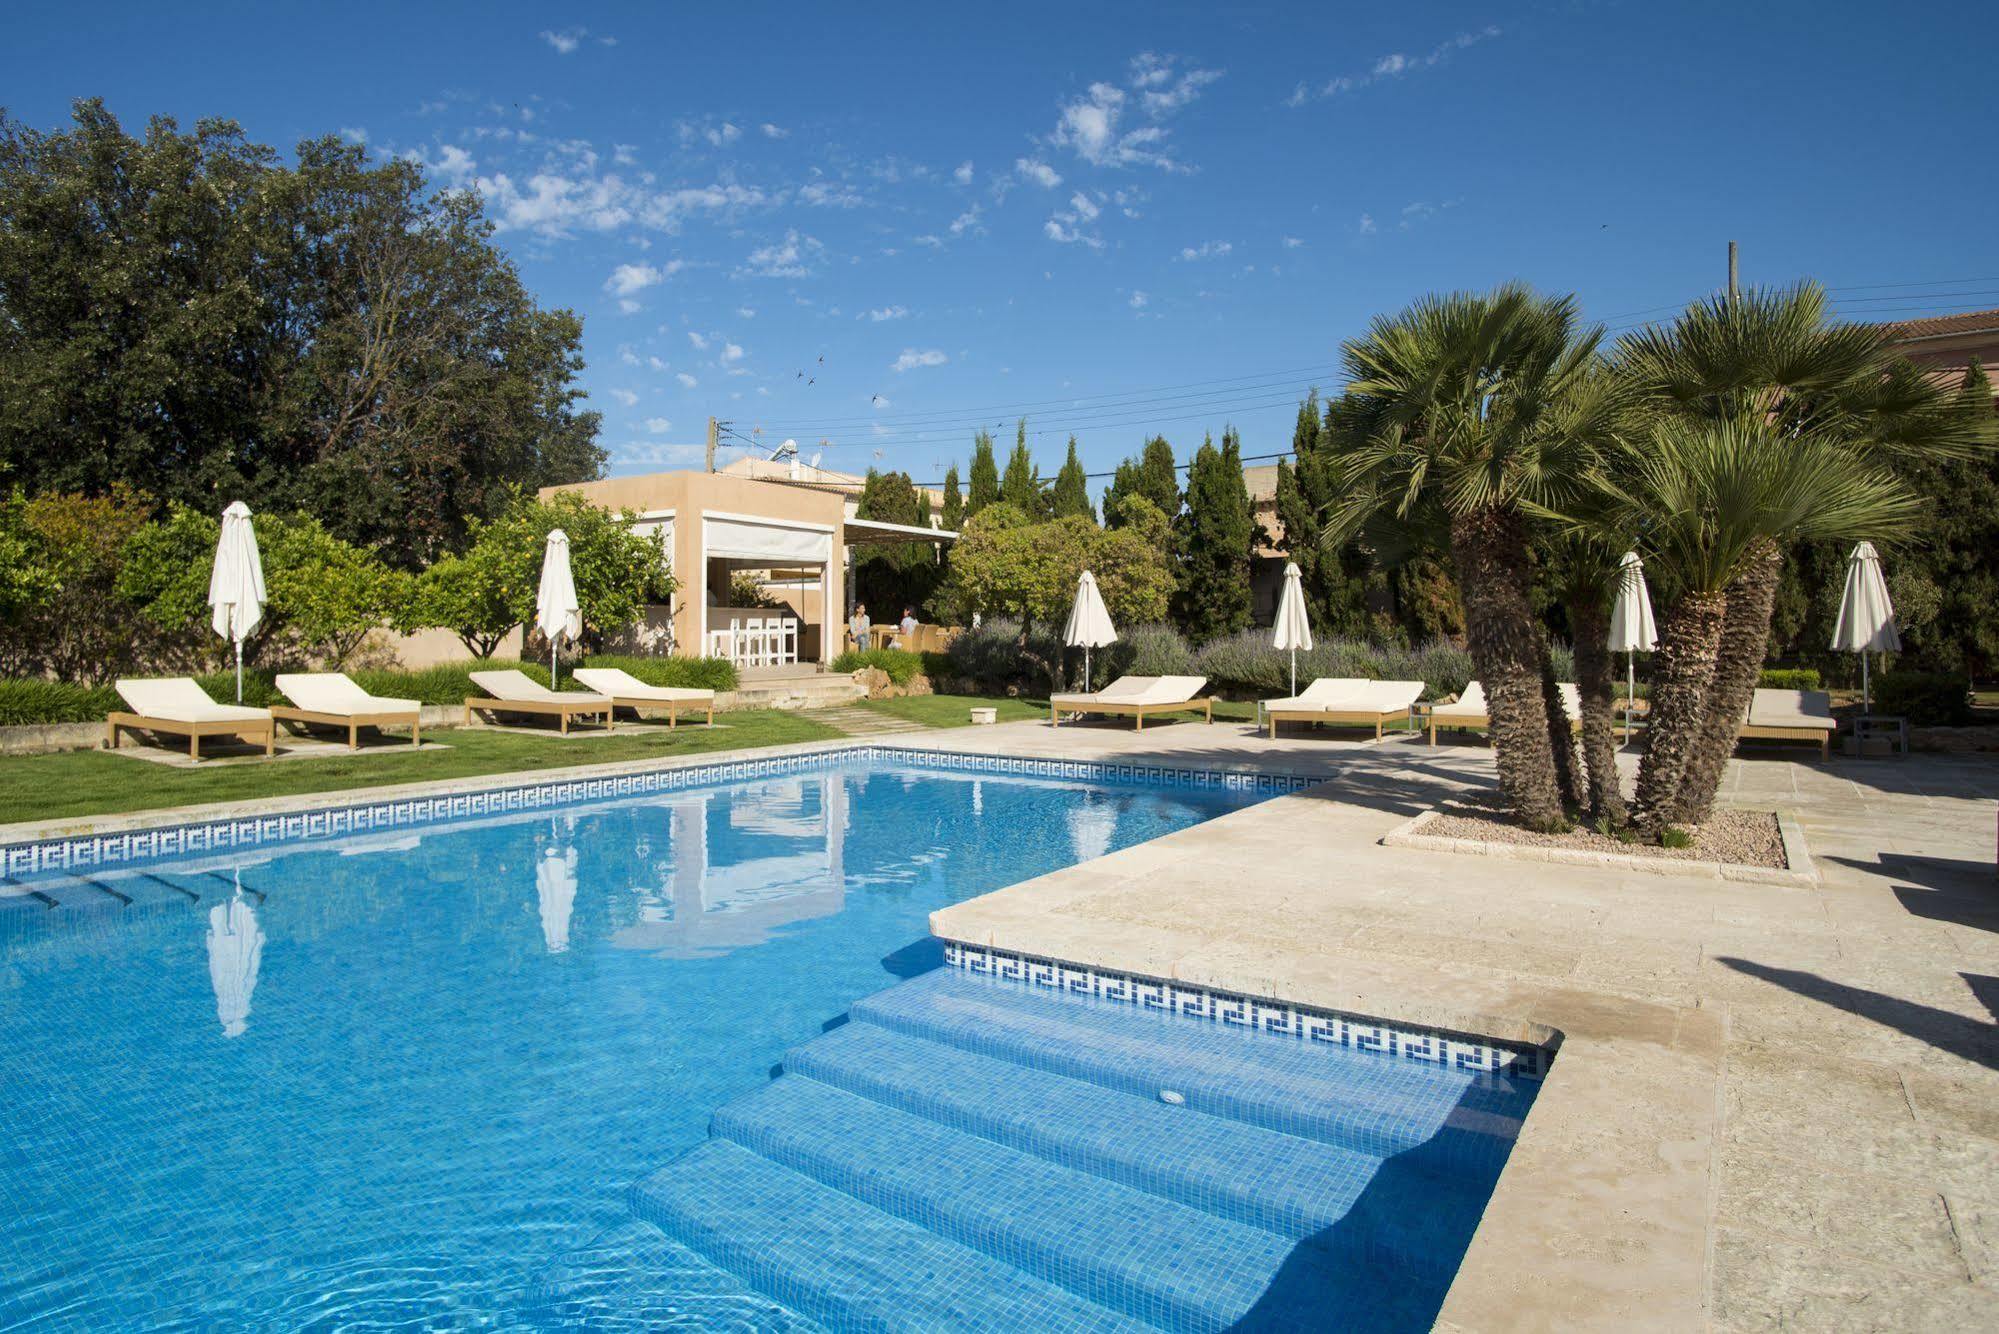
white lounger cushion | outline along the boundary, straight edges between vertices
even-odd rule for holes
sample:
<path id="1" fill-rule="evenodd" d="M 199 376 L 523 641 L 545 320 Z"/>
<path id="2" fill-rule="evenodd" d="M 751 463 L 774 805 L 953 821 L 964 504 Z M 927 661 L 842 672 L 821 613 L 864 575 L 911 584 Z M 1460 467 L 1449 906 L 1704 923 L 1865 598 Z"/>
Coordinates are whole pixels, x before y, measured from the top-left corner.
<path id="1" fill-rule="evenodd" d="M 469 677 L 474 683 L 498 699 L 503 701 L 584 704 L 604 704 L 604 696 L 590 691 L 554 692 L 516 669 L 505 670 L 472 672 Z"/>
<path id="2" fill-rule="evenodd" d="M 372 696 L 343 673 L 299 673 L 277 675 L 277 688 L 302 710 L 333 715 L 351 715 L 389 713 L 414 713 L 420 711 L 421 703 L 415 700 Z"/>
<path id="3" fill-rule="evenodd" d="M 708 689 L 665 687 L 648 685 L 619 668 L 579 668 L 573 673 L 577 680 L 598 694 L 609 697 L 654 699 L 662 701 L 704 702 L 713 700 L 715 692 Z"/>
<path id="4" fill-rule="evenodd" d="M 1831 713 L 1830 698 L 1826 692 L 1757 688 L 1749 709 L 1748 726 L 1759 727 L 1835 730 L 1837 724 Z"/>
<path id="5" fill-rule="evenodd" d="M 192 679 L 184 678 L 121 679 L 114 682 L 117 692 L 135 714 L 145 717 L 182 722 L 269 721 L 271 716 L 267 709 L 218 704 Z"/>
<path id="6" fill-rule="evenodd" d="M 1191 701 L 1205 684 L 1207 678 L 1198 676 L 1123 676 L 1093 694 L 1069 693 L 1051 695 L 1051 705 L 1071 707 L 1086 707 L 1093 704 L 1160 705 Z"/>
<path id="7" fill-rule="evenodd" d="M 1442 721 L 1464 718 L 1483 718 L 1489 716 L 1489 707 L 1480 681 L 1469 681 L 1459 700 L 1455 704 L 1435 706 L 1432 711 L 1432 718 Z M 1572 683 L 1560 683 L 1558 687 L 1567 716 L 1572 721 L 1580 721 L 1581 713 L 1579 687 Z"/>
<path id="8" fill-rule="evenodd" d="M 1160 704 L 1192 701 L 1207 682 L 1205 676 L 1163 676 L 1156 679 L 1139 697 L 1137 702 L 1148 704 Z"/>

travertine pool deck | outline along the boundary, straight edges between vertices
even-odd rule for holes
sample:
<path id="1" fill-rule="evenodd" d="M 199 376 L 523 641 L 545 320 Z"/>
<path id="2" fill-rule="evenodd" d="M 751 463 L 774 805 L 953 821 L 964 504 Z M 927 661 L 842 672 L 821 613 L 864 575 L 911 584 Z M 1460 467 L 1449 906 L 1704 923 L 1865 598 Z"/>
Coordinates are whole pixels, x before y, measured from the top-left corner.
<path id="1" fill-rule="evenodd" d="M 1336 774 L 1336 781 L 937 912 L 932 929 L 945 937 L 1421 1024 L 1506 1036 L 1561 1032 L 1561 1050 L 1443 1312 L 1443 1329 L 1942 1329 L 1999 1328 L 1999 885 L 1992 869 L 1999 763 L 1968 756 L 1814 763 L 1798 752 L 1760 751 L 1730 769 L 1727 800 L 1796 812 L 1822 880 L 1810 888 L 1705 880 L 1380 846 L 1379 839 L 1456 784 L 1490 782 L 1490 755 L 1482 746 L 1358 745 L 1309 735 L 1272 744 L 1239 725 L 1127 728 L 1019 723 L 897 740 L 960 750 L 1273 768 Z"/>

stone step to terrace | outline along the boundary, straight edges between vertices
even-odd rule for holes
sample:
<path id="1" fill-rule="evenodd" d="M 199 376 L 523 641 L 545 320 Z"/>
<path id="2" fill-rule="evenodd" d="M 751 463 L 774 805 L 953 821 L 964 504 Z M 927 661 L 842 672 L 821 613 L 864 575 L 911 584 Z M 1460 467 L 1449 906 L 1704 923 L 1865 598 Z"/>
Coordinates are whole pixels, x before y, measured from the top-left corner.
<path id="1" fill-rule="evenodd" d="M 812 716 L 817 720 L 852 736 L 870 736 L 900 734 L 927 730 L 923 725 L 891 714 L 863 708 L 851 706 L 815 709 Z"/>

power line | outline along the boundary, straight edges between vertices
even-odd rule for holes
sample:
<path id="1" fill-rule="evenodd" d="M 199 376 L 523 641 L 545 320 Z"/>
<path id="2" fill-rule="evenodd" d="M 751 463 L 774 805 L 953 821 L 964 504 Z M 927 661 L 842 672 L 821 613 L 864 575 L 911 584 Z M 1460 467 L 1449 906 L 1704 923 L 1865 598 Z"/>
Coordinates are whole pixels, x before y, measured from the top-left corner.
<path id="1" fill-rule="evenodd" d="M 1065 436 L 1083 430 L 1106 430 L 1135 426 L 1141 427 L 1195 420 L 1212 420 L 1218 415 L 1296 406 L 1301 395 L 1293 393 L 1274 399 L 1203 405 L 1198 411 L 1166 416 L 1149 414 L 1114 420 L 1071 417 L 1054 419 L 1061 425 L 1028 429 L 1028 439 Z M 828 441 L 827 448 L 873 448 L 962 443 L 967 439 L 967 431 L 959 430 L 905 436 L 888 431 L 868 441 L 841 443 Z"/>

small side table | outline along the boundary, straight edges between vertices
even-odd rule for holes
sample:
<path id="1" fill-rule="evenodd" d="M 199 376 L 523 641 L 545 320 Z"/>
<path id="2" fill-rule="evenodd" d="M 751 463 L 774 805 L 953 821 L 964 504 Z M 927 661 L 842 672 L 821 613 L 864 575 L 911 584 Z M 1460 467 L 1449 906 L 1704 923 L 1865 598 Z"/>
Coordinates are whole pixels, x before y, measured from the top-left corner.
<path id="1" fill-rule="evenodd" d="M 1885 743 L 1892 753 L 1906 756 L 1908 752 L 1908 726 L 1906 717 L 1868 714 L 1855 719 L 1854 734 L 1857 755 L 1864 757 L 1869 753 L 1870 742 L 1878 741 Z"/>

